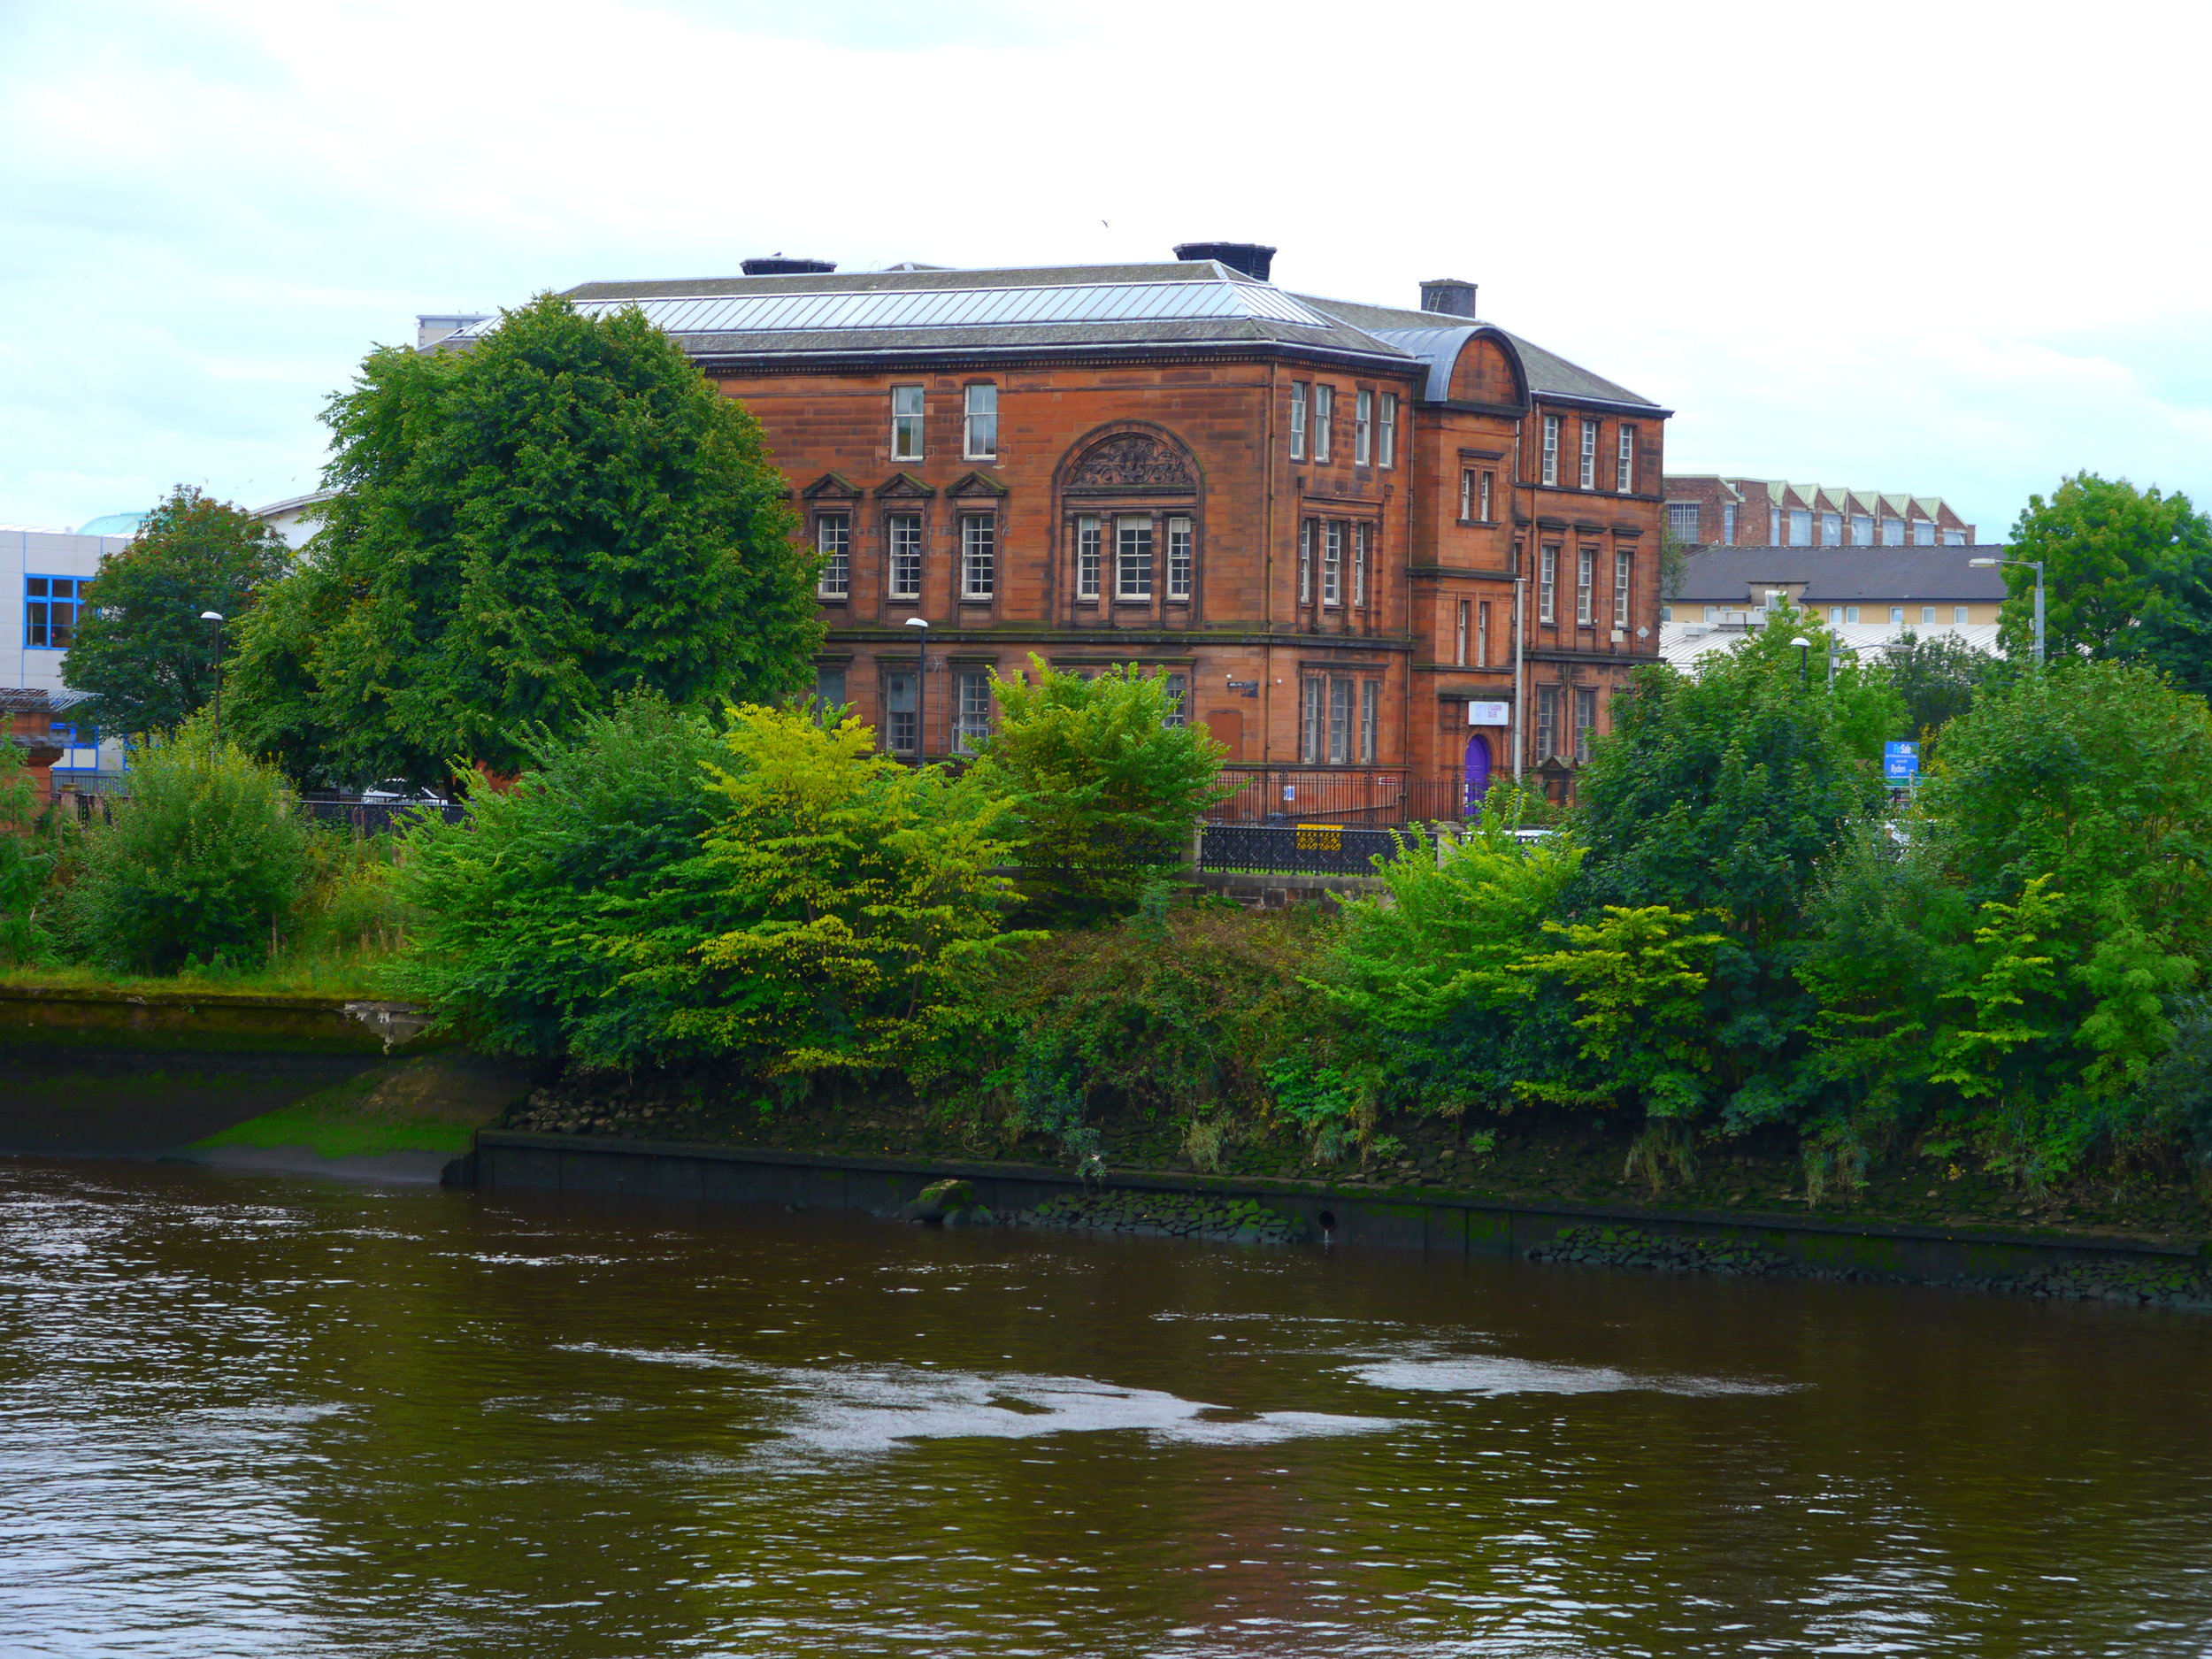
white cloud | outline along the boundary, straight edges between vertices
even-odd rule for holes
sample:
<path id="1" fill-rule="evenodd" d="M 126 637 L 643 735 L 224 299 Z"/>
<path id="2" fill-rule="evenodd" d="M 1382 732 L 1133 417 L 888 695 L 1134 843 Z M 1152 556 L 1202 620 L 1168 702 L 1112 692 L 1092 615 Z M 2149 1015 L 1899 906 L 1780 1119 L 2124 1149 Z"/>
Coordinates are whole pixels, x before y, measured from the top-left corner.
<path id="1" fill-rule="evenodd" d="M 1247 235 L 1279 244 L 1279 277 L 1323 293 L 1409 301 L 1419 279 L 1449 272 L 1482 283 L 1485 313 L 1672 406 L 1675 465 L 1946 494 L 1991 530 L 2003 526 L 2027 491 L 2087 465 L 2212 496 L 2203 443 L 2212 404 L 2212 309 L 2193 278 L 2207 237 L 2192 209 L 2203 13 L 2122 0 L 2084 29 L 2070 9 L 1880 0 L 1851 10 L 1589 0 L 1574 10 L 1444 0 L 1366 8 L 1037 0 L 919 8 L 878 0 L 689 0 L 687 4 L 31 0 L 0 12 L 0 520 L 73 524 L 189 480 L 250 503 L 304 488 L 320 461 L 316 412 L 373 341 L 406 338 L 416 311 L 495 305 L 593 277 L 726 273 L 751 251 L 817 252 L 857 268 L 910 257 L 962 265 L 1162 257 L 1178 239 Z"/>

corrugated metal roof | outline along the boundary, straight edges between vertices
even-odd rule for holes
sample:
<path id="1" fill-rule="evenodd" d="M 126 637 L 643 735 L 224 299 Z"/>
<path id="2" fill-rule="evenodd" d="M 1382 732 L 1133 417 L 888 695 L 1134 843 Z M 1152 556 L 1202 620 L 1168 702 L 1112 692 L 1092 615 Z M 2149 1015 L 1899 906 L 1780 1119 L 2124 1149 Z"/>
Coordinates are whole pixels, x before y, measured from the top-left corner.
<path id="1" fill-rule="evenodd" d="M 1268 343 L 1321 347 L 1417 365 L 1425 373 L 1424 396 L 1444 397 L 1456 355 L 1472 334 L 1493 332 L 1519 357 L 1532 390 L 1657 411 L 1652 402 L 1488 324 L 1434 313 L 1294 295 L 1211 260 L 1157 264 L 979 270 L 928 269 L 582 284 L 565 295 L 580 311 L 595 313 L 633 303 L 697 358 L 838 357 L 881 351 L 1019 351 L 1039 348 Z M 495 319 L 441 342 L 465 346 L 498 325 Z"/>
<path id="2" fill-rule="evenodd" d="M 580 312 L 602 313 L 635 304 L 654 326 L 672 335 L 758 334 L 973 327 L 1053 327 L 1129 322 L 1260 319 L 1333 332 L 1336 323 L 1273 287 L 1215 280 L 844 292 L 832 290 L 572 300 Z M 478 335 L 494 322 L 463 330 L 456 338 Z"/>

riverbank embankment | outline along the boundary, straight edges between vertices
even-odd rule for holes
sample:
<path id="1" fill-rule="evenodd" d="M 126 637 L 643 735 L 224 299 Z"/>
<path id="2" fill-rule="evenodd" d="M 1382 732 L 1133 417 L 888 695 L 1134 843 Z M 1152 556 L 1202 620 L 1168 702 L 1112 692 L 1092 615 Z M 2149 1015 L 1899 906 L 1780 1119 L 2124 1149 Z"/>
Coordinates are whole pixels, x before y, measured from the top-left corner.
<path id="1" fill-rule="evenodd" d="M 2118 1298 L 2212 1308 L 2212 1286 L 2196 1243 L 2078 1233 L 2064 1237 L 1976 1226 L 1931 1228 L 1798 1215 L 1719 1213 L 1670 1207 L 1516 1202 L 1486 1193 L 1424 1187 L 1128 1170 L 1090 1179 L 1061 1167 L 990 1160 L 844 1156 L 766 1147 L 720 1146 L 495 1130 L 480 1132 L 467 1177 L 477 1187 L 654 1200 L 686 1205 L 756 1203 L 910 1216 L 923 1189 L 956 1179 L 972 1189 L 975 1203 L 997 1216 L 1072 1210 L 1071 1200 L 1101 1191 L 1189 1196 L 1225 1208 L 1253 1203 L 1302 1224 L 1305 1238 L 1343 1248 L 1409 1249 L 1444 1258 L 1517 1257 L 1677 1271 L 1942 1283 L 2055 1294 L 2109 1293 Z"/>
<path id="2" fill-rule="evenodd" d="M 498 1118 L 532 1081 L 528 1068 L 480 1056 L 432 1038 L 419 1010 L 376 1000 L 189 987 L 176 988 L 0 986 L 0 1153 L 184 1159 L 221 1165 L 382 1179 L 438 1181 L 468 1152 L 475 1130 Z"/>

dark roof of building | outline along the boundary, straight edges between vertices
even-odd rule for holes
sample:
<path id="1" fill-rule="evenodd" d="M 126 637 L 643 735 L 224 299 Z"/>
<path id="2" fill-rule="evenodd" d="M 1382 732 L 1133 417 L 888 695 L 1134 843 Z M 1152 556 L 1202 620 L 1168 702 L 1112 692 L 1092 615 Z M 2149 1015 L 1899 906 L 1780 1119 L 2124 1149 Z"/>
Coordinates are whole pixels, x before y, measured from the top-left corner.
<path id="1" fill-rule="evenodd" d="M 565 296 L 588 311 L 634 304 L 695 358 L 826 357 L 895 351 L 1013 352 L 1045 349 L 1271 343 L 1425 366 L 1424 396 L 1441 398 L 1457 351 L 1476 332 L 1494 332 L 1520 360 L 1531 391 L 1661 412 L 1647 400 L 1502 330 L 1454 316 L 1294 295 L 1216 260 L 1170 263 L 971 270 L 933 269 L 584 283 Z M 463 328 L 441 344 L 465 347 L 498 323 L 496 319 Z"/>
<path id="2" fill-rule="evenodd" d="M 1971 568 L 1970 558 L 2002 557 L 2002 546 L 1964 547 L 1711 548 L 1686 555 L 1676 603 L 1740 604 L 1770 587 L 1802 583 L 1801 600 L 1807 604 L 1915 601 L 1993 602 L 2007 596 L 2001 568 Z"/>
<path id="3" fill-rule="evenodd" d="M 1450 349 L 1455 354 L 1458 342 L 1476 332 L 1489 329 L 1504 338 L 1517 354 L 1532 392 L 1655 411 L 1659 408 L 1653 402 L 1494 325 L 1451 318 L 1446 314 L 1387 307 L 1299 295 L 1301 299 L 1379 337 L 1392 341 L 1416 334 L 1455 335 Z M 1440 387 L 1427 395 L 1437 399 L 1444 396 Z M 1448 376 L 1449 357 L 1441 365 Z"/>

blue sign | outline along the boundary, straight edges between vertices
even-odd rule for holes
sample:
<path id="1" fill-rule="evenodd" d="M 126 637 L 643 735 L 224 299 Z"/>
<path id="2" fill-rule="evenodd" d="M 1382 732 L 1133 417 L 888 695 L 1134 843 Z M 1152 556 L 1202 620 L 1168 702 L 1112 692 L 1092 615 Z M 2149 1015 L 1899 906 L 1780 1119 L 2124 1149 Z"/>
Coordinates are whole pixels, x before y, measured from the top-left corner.
<path id="1" fill-rule="evenodd" d="M 1893 784 L 1911 784 L 1916 782 L 1919 766 L 1918 746 L 1917 742 L 1892 741 L 1885 743 L 1883 766 L 1885 780 Z"/>

